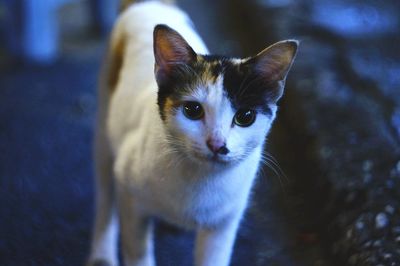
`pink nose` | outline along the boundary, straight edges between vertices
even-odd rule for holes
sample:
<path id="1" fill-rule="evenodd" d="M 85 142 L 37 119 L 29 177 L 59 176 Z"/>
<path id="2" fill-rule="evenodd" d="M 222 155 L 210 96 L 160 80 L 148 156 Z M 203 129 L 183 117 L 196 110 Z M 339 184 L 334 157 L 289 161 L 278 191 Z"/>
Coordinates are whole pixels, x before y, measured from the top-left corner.
<path id="1" fill-rule="evenodd" d="M 213 153 L 218 154 L 216 153 L 225 155 L 230 152 L 229 151 L 224 140 L 220 138 L 209 138 L 206 142 L 206 143 L 208 147 Z"/>

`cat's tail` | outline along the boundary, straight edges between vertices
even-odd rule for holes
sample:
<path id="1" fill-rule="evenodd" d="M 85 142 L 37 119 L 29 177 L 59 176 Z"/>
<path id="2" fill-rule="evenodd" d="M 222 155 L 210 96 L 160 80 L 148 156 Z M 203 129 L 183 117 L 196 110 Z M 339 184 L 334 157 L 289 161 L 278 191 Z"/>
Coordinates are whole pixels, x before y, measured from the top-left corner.
<path id="1" fill-rule="evenodd" d="M 147 0 L 121 0 L 120 3 L 120 12 L 124 11 L 126 9 L 132 4 L 138 2 L 144 2 Z M 175 0 L 157 0 L 160 2 L 167 4 L 175 4 Z"/>

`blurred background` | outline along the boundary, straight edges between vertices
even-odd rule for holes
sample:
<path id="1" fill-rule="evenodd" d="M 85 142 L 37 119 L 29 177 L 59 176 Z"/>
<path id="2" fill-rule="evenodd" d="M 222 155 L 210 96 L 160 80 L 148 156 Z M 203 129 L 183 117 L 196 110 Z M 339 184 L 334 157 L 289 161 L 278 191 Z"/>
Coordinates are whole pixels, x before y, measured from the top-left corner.
<path id="1" fill-rule="evenodd" d="M 317 0 L 177 0 L 178 5 L 189 13 L 201 35 L 213 53 L 238 56 L 252 55 L 274 42 L 288 38 L 298 38 L 301 42 L 299 53 L 289 78 L 276 123 L 267 141 L 267 150 L 275 159 L 261 173 L 254 190 L 253 198 L 239 232 L 231 265 L 391 265 L 400 265 L 400 3 L 396 0 Z M 12 266 L 33 265 L 83 265 L 88 255 L 93 212 L 93 175 L 91 154 L 93 127 L 96 110 L 96 94 L 97 78 L 107 42 L 108 33 L 118 12 L 118 0 L 0 0 L 0 264 Z M 193 234 L 159 223 L 156 232 L 156 250 L 158 265 L 192 265 Z"/>

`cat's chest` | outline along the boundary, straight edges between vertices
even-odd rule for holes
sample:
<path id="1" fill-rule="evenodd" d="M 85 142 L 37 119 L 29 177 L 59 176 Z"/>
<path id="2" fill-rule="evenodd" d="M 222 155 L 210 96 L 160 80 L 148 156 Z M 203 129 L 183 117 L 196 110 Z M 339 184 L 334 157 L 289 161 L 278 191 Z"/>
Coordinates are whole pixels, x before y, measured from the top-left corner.
<path id="1" fill-rule="evenodd" d="M 217 224 L 232 212 L 232 209 L 235 204 L 234 203 L 238 199 L 234 199 L 230 194 L 225 191 L 218 191 L 215 189 L 210 189 L 206 192 L 204 188 L 198 187 L 192 188 L 194 187 L 162 187 L 164 188 L 149 189 L 147 196 L 151 194 L 157 193 L 157 198 L 152 198 L 146 197 L 144 204 L 147 206 L 149 211 L 154 215 L 173 223 L 187 227 L 195 227 L 198 225 L 212 225 Z"/>
<path id="2" fill-rule="evenodd" d="M 119 184 L 131 190 L 131 200 L 136 201 L 144 211 L 173 223 L 191 228 L 201 225 L 215 226 L 236 212 L 242 211 L 246 204 L 249 192 L 257 171 L 261 150 L 256 150 L 239 164 L 232 165 L 209 171 L 205 166 L 195 167 L 180 160 L 176 161 L 170 160 L 171 156 L 164 155 L 161 148 L 153 141 L 145 142 L 137 142 L 138 138 L 142 139 L 140 135 L 131 134 L 123 144 L 119 151 L 114 169 L 116 178 Z"/>
<path id="3" fill-rule="evenodd" d="M 245 171 L 235 170 L 217 174 L 192 177 L 189 172 L 185 174 L 174 172 L 169 177 L 167 171 L 164 171 L 164 181 L 155 179 L 146 186 L 141 192 L 143 206 L 154 215 L 173 223 L 189 227 L 195 227 L 198 225 L 206 225 L 213 226 L 222 222 L 237 211 L 243 209 L 246 203 L 250 187 L 255 175 L 255 171 L 250 166 L 247 175 L 243 175 Z M 193 178 L 199 178 L 195 181 Z"/>

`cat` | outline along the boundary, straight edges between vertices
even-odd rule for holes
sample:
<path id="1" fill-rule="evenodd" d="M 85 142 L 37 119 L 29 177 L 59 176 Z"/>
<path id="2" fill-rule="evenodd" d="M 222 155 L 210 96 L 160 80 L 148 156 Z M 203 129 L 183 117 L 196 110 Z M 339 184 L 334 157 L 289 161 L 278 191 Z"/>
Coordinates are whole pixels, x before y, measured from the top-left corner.
<path id="1" fill-rule="evenodd" d="M 101 78 L 99 94 L 99 110 L 95 143 L 97 206 L 91 253 L 88 266 L 118 266 L 117 251 L 117 241 L 119 232 L 124 265 L 131 266 L 154 266 L 155 262 L 152 231 L 152 218 L 156 217 L 178 226 L 196 231 L 194 259 L 197 266 L 225 266 L 229 264 L 236 233 L 247 204 L 250 191 L 262 158 L 264 141 L 276 116 L 277 102 L 282 96 L 286 78 L 297 52 L 298 43 L 295 39 L 277 42 L 254 56 L 242 59 L 210 55 L 205 44 L 193 28 L 189 17 L 173 4 L 160 1 L 145 1 L 132 4 L 121 13 L 112 32 L 108 57 Z"/>

